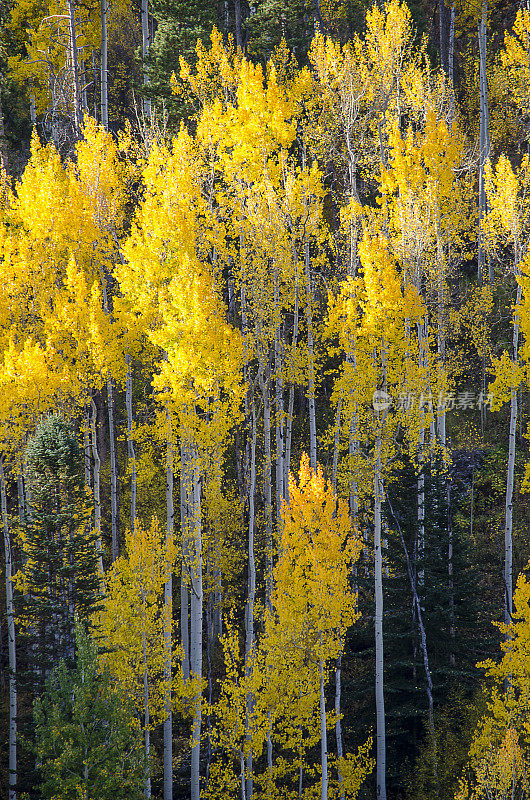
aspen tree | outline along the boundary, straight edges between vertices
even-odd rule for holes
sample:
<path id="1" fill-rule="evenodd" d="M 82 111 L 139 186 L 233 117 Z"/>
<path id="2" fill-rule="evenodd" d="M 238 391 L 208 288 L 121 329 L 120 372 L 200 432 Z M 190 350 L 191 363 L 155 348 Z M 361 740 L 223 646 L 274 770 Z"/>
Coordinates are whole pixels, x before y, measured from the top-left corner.
<path id="1" fill-rule="evenodd" d="M 497 663 L 490 658 L 477 666 L 485 670 L 492 684 L 489 694 L 486 711 L 476 728 L 471 744 L 465 776 L 461 778 L 457 800 L 475 800 L 483 796 L 500 797 L 525 797 L 528 785 L 528 704 L 530 680 L 527 658 L 530 626 L 530 586 L 523 572 L 518 579 L 513 598 L 513 611 L 510 623 L 495 623 L 504 635 L 504 639 L 501 643 L 502 657 Z"/>
<path id="2" fill-rule="evenodd" d="M 6 481 L 4 467 L 4 460 L 3 455 L 0 459 L 0 498 L 4 546 L 6 591 L 6 605 L 8 636 L 9 682 L 9 782 L 8 796 L 9 800 L 16 800 L 17 794 L 16 790 L 17 782 L 17 674 L 16 651 L 15 610 L 14 604 L 13 565 L 11 538 L 9 528 L 7 502 Z"/>
<path id="3" fill-rule="evenodd" d="M 171 537 L 161 532 L 155 518 L 148 529 L 138 525 L 134 533 L 127 532 L 125 554 L 116 560 L 107 576 L 107 591 L 102 611 L 97 614 L 94 620 L 107 652 L 100 658 L 135 702 L 142 715 L 146 764 L 144 796 L 151 797 L 150 753 L 151 749 L 150 731 L 154 722 L 163 720 L 166 714 L 165 703 L 167 672 L 166 667 L 167 655 L 164 636 L 166 608 L 163 603 L 164 588 L 172 569 L 176 554 L 175 546 Z"/>
<path id="4" fill-rule="evenodd" d="M 181 489 L 186 488 L 188 499 L 182 533 L 187 544 L 191 587 L 190 680 L 192 719 L 192 798 L 199 798 L 199 781 L 201 722 L 203 559 L 201 505 L 204 455 L 212 443 L 222 441 L 240 401 L 239 369 L 241 346 L 238 334 L 225 322 L 216 279 L 218 272 L 207 261 L 211 238 L 215 234 L 208 204 L 202 193 L 202 185 L 207 179 L 200 149 L 186 132 L 182 131 L 169 152 L 164 148 L 153 148 L 144 174 L 147 186 L 146 198 L 140 211 L 136 228 L 125 248 L 126 262 L 117 272 L 122 289 L 131 299 L 132 308 L 144 314 L 150 325 L 148 335 L 153 344 L 168 356 L 160 361 L 160 374 L 155 383 L 177 421 L 187 467 Z M 175 173 L 173 182 L 167 180 L 167 167 Z M 156 298 L 158 314 L 153 319 L 152 304 Z M 216 250 L 223 252 L 222 240 Z M 149 291 L 145 293 L 147 274 Z"/>
<path id="5" fill-rule="evenodd" d="M 399 423 L 407 433 L 408 445 L 414 451 L 419 431 L 431 423 L 425 410 L 392 408 L 393 399 L 408 392 L 413 394 L 426 383 L 426 368 L 418 360 L 418 344 L 412 333 L 412 325 L 420 322 L 425 311 L 417 291 L 411 284 L 402 286 L 384 236 L 373 234 L 367 225 L 358 250 L 365 275 L 357 280 L 346 279 L 336 301 L 331 302 L 330 321 L 337 329 L 345 345 L 355 336 L 357 365 L 354 371 L 346 361 L 335 387 L 335 395 L 343 398 L 344 425 L 349 437 L 351 418 L 355 414 L 361 437 L 370 436 L 371 442 L 368 457 L 373 484 L 370 488 L 360 453 L 348 466 L 357 476 L 357 482 L 364 496 L 372 494 L 374 506 L 375 600 L 377 759 L 377 775 L 378 797 L 386 798 L 385 777 L 385 721 L 383 679 L 383 631 L 382 518 L 383 483 L 386 477 L 394 446 L 392 432 Z"/>
<path id="6" fill-rule="evenodd" d="M 506 625 L 510 623 L 513 588 L 513 545 L 512 541 L 514 476 L 518 403 L 517 393 L 522 377 L 519 352 L 520 322 L 519 313 L 522 297 L 521 269 L 526 259 L 530 231 L 528 199 L 530 161 L 526 155 L 519 170 L 515 173 L 506 157 L 501 157 L 495 169 L 489 168 L 485 177 L 491 210 L 488 221 L 492 235 L 513 248 L 513 273 L 517 282 L 517 292 L 514 306 L 511 353 L 505 353 L 497 364 L 497 375 L 492 387 L 493 393 L 499 393 L 503 400 L 509 387 L 510 411 L 509 441 L 505 509 L 504 554 L 504 617 Z"/>

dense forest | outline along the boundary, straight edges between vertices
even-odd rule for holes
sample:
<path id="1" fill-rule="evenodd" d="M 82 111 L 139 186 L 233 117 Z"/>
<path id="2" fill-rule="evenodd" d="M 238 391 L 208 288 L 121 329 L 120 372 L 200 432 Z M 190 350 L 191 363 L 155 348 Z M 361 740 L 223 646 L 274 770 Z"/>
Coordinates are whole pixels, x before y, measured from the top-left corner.
<path id="1" fill-rule="evenodd" d="M 5 800 L 524 800 L 530 797 L 530 354 L 530 4 L 500 0 L 305 0 L 140 0 L 0 0 L 0 505 L 2 534 L 0 604 L 0 787 Z"/>

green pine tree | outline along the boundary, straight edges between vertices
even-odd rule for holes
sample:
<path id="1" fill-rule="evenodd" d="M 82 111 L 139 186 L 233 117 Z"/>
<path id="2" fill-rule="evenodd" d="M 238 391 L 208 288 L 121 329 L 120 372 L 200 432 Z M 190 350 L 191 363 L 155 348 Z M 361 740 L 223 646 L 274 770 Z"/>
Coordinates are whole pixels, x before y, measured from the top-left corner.
<path id="1" fill-rule="evenodd" d="M 96 798 L 100 800 L 141 800 L 144 780 L 145 768 L 140 727 L 132 706 L 119 691 L 108 674 L 98 670 L 97 648 L 80 623 L 76 630 L 76 664 L 70 669 L 63 660 L 49 677 L 43 696 L 35 702 L 34 715 L 36 735 L 35 751 L 41 780 L 39 796 L 44 799 L 78 800 L 82 798 Z"/>
<path id="2" fill-rule="evenodd" d="M 38 427 L 26 450 L 26 466 L 29 512 L 24 534 L 24 548 L 27 559 L 24 571 L 25 590 L 20 619 L 28 639 L 28 665 L 32 683 L 41 689 L 46 677 L 61 658 L 73 659 L 75 647 L 75 618 L 86 621 L 96 606 L 99 590 L 99 580 L 95 536 L 90 523 L 90 514 L 85 493 L 80 450 L 76 436 L 70 425 L 58 414 L 46 418 Z"/>

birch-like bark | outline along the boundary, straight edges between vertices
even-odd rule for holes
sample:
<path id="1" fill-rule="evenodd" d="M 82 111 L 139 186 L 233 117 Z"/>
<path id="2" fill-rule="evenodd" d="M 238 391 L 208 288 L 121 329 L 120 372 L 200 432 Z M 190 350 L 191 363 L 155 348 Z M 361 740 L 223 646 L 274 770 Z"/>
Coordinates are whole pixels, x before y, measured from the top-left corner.
<path id="1" fill-rule="evenodd" d="M 328 759 L 327 736 L 327 728 L 324 685 L 324 668 L 323 659 L 319 658 L 319 696 L 320 718 L 321 748 L 321 768 L 322 772 L 321 787 L 321 800 L 328 800 Z"/>
<path id="2" fill-rule="evenodd" d="M 147 58 L 150 44 L 149 23 L 148 4 L 148 0 L 141 0 L 141 16 L 142 38 L 142 56 L 143 82 L 144 88 L 148 83 Z M 151 100 L 147 98 L 143 98 L 143 111 L 146 118 L 150 119 L 151 115 Z"/>
<path id="3" fill-rule="evenodd" d="M 1 172 L 4 172 L 7 176 L 9 165 L 8 161 L 7 140 L 5 134 L 3 113 L 2 108 L 2 97 L 0 91 L 0 181 L 2 178 Z"/>
<path id="4" fill-rule="evenodd" d="M 285 429 L 285 447 L 284 470 L 284 496 L 287 501 L 289 500 L 289 477 L 291 456 L 292 430 L 294 410 L 294 394 L 295 388 L 293 383 L 291 383 L 289 389 L 288 410 Z M 292 339 L 291 346 L 292 356 L 294 361 L 298 338 L 299 316 L 298 272 L 296 273 L 295 282 L 295 298 Z"/>
<path id="5" fill-rule="evenodd" d="M 342 654 L 341 652 L 337 658 L 335 677 L 335 716 L 336 714 L 335 730 L 337 753 L 337 760 L 343 759 L 343 743 L 341 719 L 341 676 Z M 343 777 L 339 765 L 338 769 L 339 791 L 339 796 L 340 800 L 344 800 L 345 797 L 343 781 Z"/>
<path id="6" fill-rule="evenodd" d="M 515 464 L 516 442 L 516 431 L 518 411 L 518 405 L 517 388 L 511 388 L 509 444 L 505 506 L 505 522 L 504 545 L 505 554 L 504 565 L 505 598 L 504 611 L 504 619 L 506 624 L 512 624 L 513 575 L 513 545 L 512 541 L 513 519 L 513 499 Z M 515 365 L 518 361 L 519 337 L 519 318 L 516 311 L 514 315 L 512 342 L 512 359 Z M 519 282 L 517 290 L 516 309 L 521 301 L 522 290 Z"/>
<path id="7" fill-rule="evenodd" d="M 8 800 L 16 800 L 17 770 L 17 682 L 15 616 L 12 574 L 13 576 L 13 566 L 11 544 L 8 522 L 6 484 L 3 457 L 0 457 L 0 493 L 5 562 L 7 631 L 8 635 L 9 692 L 9 765 Z"/>
<path id="8" fill-rule="evenodd" d="M 131 473 L 130 484 L 131 493 L 130 506 L 130 513 L 131 531 L 135 531 L 136 513 L 137 485 L 137 474 L 136 457 L 133 434 L 133 412 L 132 403 L 133 399 L 132 394 L 133 385 L 132 376 L 131 357 L 128 353 L 125 359 L 127 366 L 126 385 L 126 404 L 127 426 L 127 448 L 129 465 Z"/>
<path id="9" fill-rule="evenodd" d="M 384 663 L 383 658 L 383 593 L 382 570 L 382 548 L 381 543 L 382 521 L 381 517 L 383 496 L 381 454 L 382 447 L 381 430 L 376 432 L 374 474 L 374 569 L 375 591 L 375 616 L 374 620 L 375 634 L 375 688 L 376 710 L 376 747 L 377 759 L 376 766 L 377 800 L 386 800 L 386 740 L 383 672 Z"/>
<path id="10" fill-rule="evenodd" d="M 182 663 L 183 681 L 187 683 L 190 677 L 190 648 L 189 625 L 189 599 L 190 569 L 189 565 L 190 505 L 189 499 L 190 493 L 190 473 L 189 468 L 190 456 L 188 443 L 182 440 L 181 447 L 180 507 L 182 551 L 180 591 L 181 605 L 180 611 L 181 631 Z"/>
<path id="11" fill-rule="evenodd" d="M 26 502 L 25 493 L 24 478 L 22 472 L 17 476 L 17 487 L 18 509 L 19 523 L 21 527 L 24 527 L 26 523 Z M 23 470 L 23 467 L 20 468 Z"/>
<path id="12" fill-rule="evenodd" d="M 241 0 L 234 0 L 235 18 L 236 47 L 238 51 L 242 52 L 243 48 L 242 25 L 241 4 Z"/>
<path id="13" fill-rule="evenodd" d="M 190 606 L 191 613 L 190 644 L 190 673 L 192 678 L 202 680 L 202 638 L 203 604 L 202 555 L 201 485 L 201 477 L 199 455 L 195 447 L 192 447 L 192 462 L 190 466 L 191 480 L 191 524 L 192 528 L 190 539 L 193 549 L 190 561 L 190 587 L 191 591 Z M 201 711 L 202 699 L 202 690 L 198 687 L 193 703 L 191 761 L 191 800 L 200 800 L 200 777 L 201 727 L 202 715 Z"/>
<path id="14" fill-rule="evenodd" d="M 116 450 L 115 412 L 114 397 L 114 387 L 112 378 L 110 376 L 107 381 L 108 411 L 110 452 L 110 466 L 111 470 L 110 479 L 111 505 L 111 530 L 112 552 L 112 561 L 115 562 L 119 556 L 118 534 L 119 518 L 117 465 Z"/>
<path id="15" fill-rule="evenodd" d="M 455 28 L 455 5 L 454 0 L 451 4 L 451 9 L 449 35 L 448 64 L 448 76 L 450 99 L 450 123 L 452 127 L 454 116 L 454 50 Z"/>
<path id="16" fill-rule="evenodd" d="M 94 526 L 96 534 L 96 547 L 98 559 L 98 570 L 102 581 L 104 574 L 102 552 L 101 529 L 101 511 L 100 488 L 100 471 L 101 465 L 97 443 L 97 433 L 96 429 L 97 409 L 94 400 L 91 398 L 91 417 L 90 421 L 92 444 L 92 452 L 94 465 L 93 470 L 94 521 Z"/>
<path id="17" fill-rule="evenodd" d="M 70 56 L 72 63 L 72 81 L 74 114 L 74 125 L 76 136 L 80 135 L 82 124 L 82 117 L 80 99 L 79 76 L 79 67 L 77 53 L 77 39 L 75 15 L 75 7 L 74 0 L 68 0 L 68 11 L 70 34 Z"/>
<path id="18" fill-rule="evenodd" d="M 315 374 L 314 351 L 313 320 L 313 289 L 312 284 L 309 242 L 306 240 L 304 246 L 304 257 L 306 288 L 306 313 L 307 335 L 308 359 L 308 400 L 309 422 L 309 445 L 310 467 L 314 472 L 317 468 L 317 443 L 316 420 L 315 393 Z M 306 163 L 306 152 L 304 143 L 302 158 L 302 168 L 305 169 Z"/>
<path id="19" fill-rule="evenodd" d="M 248 677 L 251 673 L 252 667 L 252 657 L 254 646 L 254 614 L 256 587 L 256 571 L 254 547 L 255 515 L 256 463 L 256 450 L 257 428 L 255 401 L 253 394 L 251 400 L 251 446 L 250 469 L 249 505 L 248 544 L 248 579 L 247 602 L 245 620 L 246 624 L 245 655 L 245 672 Z M 253 758 L 252 749 L 249 748 L 246 763 L 246 795 L 249 800 L 253 797 Z M 254 703 L 254 696 L 249 693 L 246 697 L 246 713 L 247 739 L 250 739 L 249 725 Z"/>
<path id="20" fill-rule="evenodd" d="M 275 336 L 275 353 L 274 357 L 275 365 L 275 408 L 276 412 L 275 429 L 276 461 L 276 517 L 279 521 L 281 517 L 281 510 L 284 497 L 284 415 L 283 380 L 282 373 L 283 369 L 282 348 L 281 336 L 280 334 L 282 325 L 278 324 Z"/>
<path id="21" fill-rule="evenodd" d="M 433 686 L 431 673 L 429 663 L 426 634 L 422 616 L 422 610 L 417 591 L 417 584 L 415 579 L 413 566 L 408 552 L 399 521 L 396 516 L 393 510 L 387 494 L 387 501 L 398 531 L 406 559 L 408 576 L 413 597 L 413 606 L 416 611 L 416 617 L 418 622 L 423 660 L 426 680 L 426 692 L 428 700 L 428 714 L 429 724 L 434 746 L 436 745 L 434 738 L 435 734 L 434 721 Z M 434 771 L 436 776 L 437 771 L 436 760 L 436 747 L 435 750 L 435 758 Z"/>
<path id="22" fill-rule="evenodd" d="M 485 251 L 483 237 L 484 218 L 487 212 L 487 201 L 485 185 L 485 166 L 490 156 L 489 117 L 488 102 L 488 91 L 486 69 L 486 47 L 487 11 L 487 0 L 482 0 L 482 9 L 481 18 L 478 24 L 479 56 L 480 118 L 479 155 L 479 220 L 478 243 L 478 279 L 479 285 L 483 285 L 485 274 Z M 490 286 L 493 281 L 493 275 L 489 274 L 488 278 Z M 491 260 L 490 267 L 490 273 L 494 266 Z"/>
<path id="23" fill-rule="evenodd" d="M 271 412 L 270 389 L 269 382 L 260 371 L 259 383 L 263 404 L 263 434 L 264 438 L 263 449 L 263 491 L 265 511 L 267 552 L 266 597 L 267 608 L 271 609 L 272 575 L 273 527 L 272 520 L 272 466 L 271 443 Z M 251 484 L 252 482 L 252 471 L 251 473 Z"/>
<path id="24" fill-rule="evenodd" d="M 90 490 L 92 485 L 91 474 L 91 453 L 90 430 L 90 406 L 87 404 L 84 411 L 84 432 L 83 430 L 84 438 L 84 480 L 86 489 Z"/>
<path id="25" fill-rule="evenodd" d="M 146 643 L 145 622 L 142 633 L 142 646 L 144 669 L 143 678 L 144 700 L 144 744 L 146 764 L 145 771 L 144 796 L 147 800 L 151 797 L 151 782 L 150 759 L 150 723 L 149 700 L 149 687 Z M 145 596 L 142 596 L 142 600 L 145 605 Z"/>
<path id="26" fill-rule="evenodd" d="M 164 742 L 163 759 L 163 800 L 173 800 L 173 765 L 172 742 L 172 692 L 171 688 L 172 676 L 172 605 L 173 577 L 170 573 L 164 587 L 164 605 L 165 609 L 164 626 L 164 639 L 166 655 L 164 674 L 165 683 L 164 706 L 165 719 L 163 725 L 163 738 Z M 174 530 L 174 459 L 173 440 L 169 412 L 165 412 L 168 422 L 167 454 L 166 459 L 166 508 L 167 512 L 166 539 L 168 543 L 173 540 Z"/>
<path id="27" fill-rule="evenodd" d="M 307 290 L 306 310 L 307 335 L 308 357 L 308 394 L 309 428 L 310 440 L 309 444 L 310 466 L 312 470 L 316 472 L 317 466 L 317 442 L 316 419 L 315 392 L 315 374 L 314 351 L 313 324 L 313 316 L 312 312 L 313 296 L 310 261 L 309 254 L 309 243 L 305 244 L 306 292 Z"/>
<path id="28" fill-rule="evenodd" d="M 108 56 L 107 16 L 108 8 L 108 0 L 100 0 L 100 17 L 101 39 L 100 85 L 101 91 L 101 122 L 105 130 L 108 130 L 109 123 L 108 112 L 108 68 L 107 64 Z"/>
<path id="29" fill-rule="evenodd" d="M 441 67 L 444 72 L 447 72 L 447 46 L 446 23 L 446 9 L 444 0 L 439 0 L 439 36 L 440 58 Z"/>
<path id="30" fill-rule="evenodd" d="M 335 427 L 334 441 L 332 461 L 332 485 L 335 495 L 337 491 L 337 483 L 338 461 L 340 440 L 341 422 L 341 418 L 342 400 L 339 400 L 337 404 Z"/>

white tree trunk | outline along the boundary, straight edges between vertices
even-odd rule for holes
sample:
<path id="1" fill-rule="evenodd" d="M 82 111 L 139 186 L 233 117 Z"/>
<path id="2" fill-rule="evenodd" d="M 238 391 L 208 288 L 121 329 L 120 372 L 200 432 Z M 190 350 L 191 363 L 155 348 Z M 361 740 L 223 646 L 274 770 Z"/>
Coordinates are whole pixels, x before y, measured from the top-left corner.
<path id="1" fill-rule="evenodd" d="M 146 763 L 144 790 L 144 797 L 148 800 L 151 796 L 151 779 L 150 756 L 150 722 L 149 699 L 149 686 L 146 642 L 145 623 L 142 633 L 142 643 L 144 670 L 143 677 L 144 699 L 144 743 Z M 145 596 L 142 601 L 145 603 Z"/>
<path id="2" fill-rule="evenodd" d="M 288 502 L 289 498 L 289 478 L 291 455 L 292 431 L 294 408 L 294 384 L 291 383 L 289 389 L 288 409 L 285 432 L 285 447 L 284 470 L 284 497 Z M 295 297 L 292 339 L 291 348 L 293 360 L 294 360 L 298 340 L 299 318 L 298 274 L 297 272 L 295 279 Z"/>
<path id="3" fill-rule="evenodd" d="M 453 0 L 451 7 L 449 38 L 448 59 L 448 77 L 450 97 L 450 122 L 452 126 L 454 115 L 454 50 L 455 28 L 455 5 Z"/>
<path id="4" fill-rule="evenodd" d="M 181 601 L 180 615 L 181 623 L 182 669 L 184 683 L 190 680 L 190 648 L 189 625 L 189 586 L 190 578 L 189 555 L 190 520 L 190 503 L 189 499 L 191 487 L 190 472 L 189 467 L 190 461 L 189 444 L 182 440 L 181 447 L 180 508 L 182 549 L 180 593 Z"/>
<path id="5" fill-rule="evenodd" d="M 337 752 L 337 757 L 339 760 L 343 758 L 343 744 L 341 718 L 341 675 L 342 653 L 339 653 L 337 660 L 335 675 L 335 712 L 336 718 L 335 729 Z M 344 792 L 343 779 L 339 764 L 338 770 L 339 788 L 339 796 L 340 800 L 344 800 L 345 796 Z"/>
<path id="6" fill-rule="evenodd" d="M 8 161 L 7 140 L 5 135 L 3 111 L 2 110 L 2 103 L 1 92 L 0 95 L 0 181 L 4 180 L 2 173 L 8 174 L 9 165 Z"/>
<path id="7" fill-rule="evenodd" d="M 334 440 L 332 462 L 332 486 L 335 493 L 337 492 L 337 481 L 338 463 L 341 427 L 341 414 L 342 402 L 340 399 L 337 404 Z"/>
<path id="8" fill-rule="evenodd" d="M 163 727 L 164 750 L 163 763 L 163 794 L 164 800 L 172 800 L 173 796 L 172 713 L 172 693 L 171 689 L 172 673 L 172 601 L 173 577 L 171 573 L 165 583 L 164 592 L 164 603 L 165 609 L 164 632 L 166 659 L 164 677 L 166 683 L 164 703 L 165 707 L 165 717 Z M 166 533 L 167 541 L 172 541 L 174 532 L 174 488 L 173 445 L 169 414 L 167 412 L 168 424 L 167 456 L 166 473 L 166 500 L 167 518 Z"/>
<path id="9" fill-rule="evenodd" d="M 202 557 L 201 485 L 201 475 L 198 451 L 193 446 L 192 450 L 191 477 L 191 497 L 192 501 L 191 514 L 192 529 L 190 539 L 193 549 L 190 560 L 191 616 L 190 643 L 190 673 L 192 678 L 202 679 L 202 638 L 203 604 Z M 202 690 L 198 688 L 193 701 L 191 764 L 191 800 L 200 800 L 200 785 L 201 715 Z"/>
<path id="10" fill-rule="evenodd" d="M 2 523 L 4 542 L 6 589 L 6 603 L 8 647 L 9 681 L 9 763 L 8 800 L 16 800 L 17 768 L 17 686 L 16 682 L 17 674 L 16 659 L 15 614 L 12 577 L 13 573 L 13 567 L 11 545 L 8 523 L 6 486 L 3 457 L 0 457 L 0 488 Z"/>
<path id="11" fill-rule="evenodd" d="M 249 500 L 248 549 L 248 581 L 247 604 L 245 619 L 246 625 L 245 654 L 245 672 L 248 677 L 251 673 L 252 667 L 252 658 L 254 647 L 254 614 L 256 587 L 256 571 L 254 547 L 255 512 L 256 466 L 256 450 L 257 428 L 255 401 L 254 396 L 251 396 L 251 422 L 252 420 Z M 253 793 L 253 756 L 251 747 L 249 747 L 246 768 L 246 797 L 251 800 Z M 254 703 L 254 698 L 252 694 L 246 694 L 246 711 L 247 741 L 250 741 L 249 723 Z"/>
<path id="12" fill-rule="evenodd" d="M 90 431 L 90 407 L 86 404 L 84 414 L 84 470 L 85 486 L 87 490 L 91 489 L 92 482 L 91 477 L 91 454 Z"/>
<path id="13" fill-rule="evenodd" d="M 126 355 L 127 368 L 126 383 L 126 404 L 127 426 L 127 443 L 128 459 L 131 472 L 131 490 L 130 511 L 131 531 L 135 531 L 136 515 L 137 483 L 137 474 L 136 457 L 133 434 L 133 424 L 132 391 L 133 387 L 131 361 L 130 355 Z"/>
<path id="14" fill-rule="evenodd" d="M 143 77 L 143 84 L 145 87 L 148 83 L 148 76 L 146 64 L 150 42 L 149 27 L 148 0 L 142 0 L 141 5 L 142 40 L 142 55 Z M 144 98 L 143 103 L 143 108 L 144 114 L 147 118 L 151 118 L 151 100 Z"/>
<path id="15" fill-rule="evenodd" d="M 478 244 L 478 280 L 480 286 L 484 282 L 485 264 L 485 251 L 483 239 L 483 232 L 484 218 L 487 212 L 487 202 L 484 172 L 486 163 L 490 156 L 489 117 L 488 102 L 488 92 L 486 68 L 486 49 L 487 13 L 487 0 L 482 0 L 482 12 L 480 21 L 478 25 L 479 55 L 479 75 L 480 109 L 479 163 L 479 221 Z M 491 286 L 493 276 L 489 274 L 488 279 Z M 492 260 L 489 267 L 491 271 L 493 264 Z"/>
<path id="16" fill-rule="evenodd" d="M 108 130 L 109 123 L 108 112 L 108 72 L 107 61 L 108 49 L 107 22 L 108 0 L 100 0 L 101 47 L 100 79 L 101 89 L 101 122 L 105 130 Z"/>
<path id="17" fill-rule="evenodd" d="M 110 376 L 107 381 L 108 407 L 109 433 L 110 455 L 110 466 L 111 470 L 110 479 L 111 505 L 111 530 L 112 552 L 112 562 L 116 561 L 119 556 L 118 533 L 119 518 L 117 470 L 116 447 L 115 425 L 114 420 L 115 415 L 114 402 L 114 390 L 113 381 Z"/>
<path id="18" fill-rule="evenodd" d="M 505 523 L 504 546 L 505 553 L 504 566 L 505 599 L 504 610 L 504 619 L 506 624 L 510 624 L 512 620 L 513 580 L 513 545 L 512 540 L 513 518 L 513 498 L 516 448 L 516 431 L 518 411 L 518 405 L 517 388 L 512 388 L 511 393 L 510 414 L 509 445 L 505 507 Z M 514 363 L 518 363 L 519 331 L 519 320 L 516 311 L 514 318 L 512 344 L 512 358 Z M 516 307 L 520 304 L 522 291 L 520 283 L 518 285 L 516 303 Z"/>
<path id="19" fill-rule="evenodd" d="M 308 396 L 309 418 L 309 428 L 310 440 L 309 444 L 310 466 L 314 472 L 317 468 L 317 442 L 316 419 L 315 392 L 315 373 L 314 350 L 313 325 L 313 314 L 312 310 L 313 300 L 313 293 L 311 275 L 311 270 L 309 252 L 309 243 L 305 244 L 306 292 L 307 290 L 306 308 L 307 337 L 308 355 Z"/>
<path id="20" fill-rule="evenodd" d="M 382 581 L 381 510 L 383 493 L 381 467 L 381 451 L 382 447 L 381 434 L 378 430 L 376 437 L 376 447 L 374 469 L 374 551 L 375 561 L 374 565 L 375 577 L 375 675 L 377 761 L 377 800 L 386 800 L 386 741 L 383 675 L 383 585 Z"/>
<path id="21" fill-rule="evenodd" d="M 276 455 L 276 507 L 277 519 L 279 520 L 281 516 L 281 509 L 284 497 L 284 413 L 283 380 L 282 374 L 283 366 L 281 331 L 281 324 L 278 324 L 275 337 L 275 398 L 276 416 L 275 433 Z"/>
<path id="22" fill-rule="evenodd" d="M 80 98 L 79 77 L 79 67 L 77 51 L 77 39 L 74 0 L 68 0 L 68 10 L 70 34 L 70 56 L 72 63 L 72 81 L 74 113 L 74 127 L 76 135 L 79 136 L 82 128 L 82 118 Z"/>
<path id="23" fill-rule="evenodd" d="M 102 582 L 104 574 L 102 552 L 101 529 L 101 511 L 100 488 L 100 469 L 101 465 L 97 443 L 97 434 L 96 427 L 97 409 L 93 398 L 91 401 L 91 418 L 90 423 L 91 427 L 92 449 L 94 468 L 93 494 L 94 498 L 94 524 L 96 535 L 96 546 L 98 558 L 98 568 L 101 580 Z"/>
<path id="24" fill-rule="evenodd" d="M 273 536 L 272 511 L 272 466 L 271 443 L 271 412 L 270 389 L 269 381 L 263 378 L 261 373 L 259 383 L 263 401 L 263 434 L 264 438 L 263 451 L 263 490 L 265 510 L 267 553 L 266 598 L 266 605 L 270 610 L 271 604 L 272 580 L 272 558 Z"/>
<path id="25" fill-rule="evenodd" d="M 321 789 L 321 800 L 328 800 L 328 759 L 327 736 L 327 726 L 325 700 L 324 685 L 324 668 L 323 659 L 319 658 L 319 695 L 320 717 L 321 749 L 321 768 L 322 772 Z"/>

